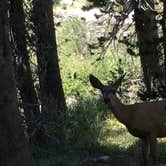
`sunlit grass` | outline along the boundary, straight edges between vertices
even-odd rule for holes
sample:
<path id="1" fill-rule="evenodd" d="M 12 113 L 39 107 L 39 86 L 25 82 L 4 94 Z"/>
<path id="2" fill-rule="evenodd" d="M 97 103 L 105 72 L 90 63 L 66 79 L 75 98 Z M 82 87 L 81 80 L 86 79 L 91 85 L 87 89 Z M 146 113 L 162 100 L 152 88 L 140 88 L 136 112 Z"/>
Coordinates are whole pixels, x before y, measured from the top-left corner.
<path id="1" fill-rule="evenodd" d="M 108 146 L 115 145 L 125 150 L 134 144 L 135 144 L 135 143 L 137 139 L 130 135 L 127 131 L 127 129 L 114 118 L 113 117 L 111 118 L 106 120 L 105 123 L 104 127 L 103 128 L 103 132 L 102 130 L 103 135 L 101 137 L 101 144 L 105 146 Z"/>
<path id="2" fill-rule="evenodd" d="M 137 156 L 138 152 L 136 143 L 136 139 L 129 134 L 124 126 L 119 123 L 107 109 L 103 103 L 100 100 L 90 99 L 86 101 L 81 101 L 79 105 L 73 108 L 70 108 L 67 112 L 64 133 L 66 137 L 65 142 L 61 144 L 61 140 L 59 140 L 59 143 L 40 146 L 36 146 L 34 149 L 34 154 L 36 161 L 39 166 L 98 166 L 109 165 L 120 166 L 122 161 L 124 166 L 136 166 L 138 163 Z M 98 161 L 98 159 L 103 156 L 109 156 L 109 159 L 105 161 Z M 58 139 L 58 135 L 53 135 L 53 131 L 49 134 Z"/>
<path id="3" fill-rule="evenodd" d="M 120 123 L 116 119 L 103 103 L 99 100 L 94 99 L 90 99 L 86 101 L 80 101 L 79 105 L 68 109 L 65 121 L 64 132 L 65 137 L 63 141 L 62 140 L 58 140 L 59 136 L 55 133 L 51 131 L 50 135 L 58 141 L 52 143 L 48 142 L 47 144 L 40 146 L 34 147 L 34 155 L 38 166 L 107 166 L 105 165 L 121 166 L 123 163 L 123 166 L 139 166 L 142 160 L 141 151 L 141 144 L 139 140 L 131 135 L 129 133 L 125 127 Z M 158 155 L 160 163 L 166 163 L 166 157 L 165 159 L 166 149 L 166 138 L 161 138 L 163 139 L 158 139 Z M 106 161 L 98 160 L 103 156 L 109 157 Z M 56 125 L 53 130 L 57 130 Z M 62 139 L 64 137 L 59 137 Z M 49 127 L 48 130 L 49 133 Z"/>

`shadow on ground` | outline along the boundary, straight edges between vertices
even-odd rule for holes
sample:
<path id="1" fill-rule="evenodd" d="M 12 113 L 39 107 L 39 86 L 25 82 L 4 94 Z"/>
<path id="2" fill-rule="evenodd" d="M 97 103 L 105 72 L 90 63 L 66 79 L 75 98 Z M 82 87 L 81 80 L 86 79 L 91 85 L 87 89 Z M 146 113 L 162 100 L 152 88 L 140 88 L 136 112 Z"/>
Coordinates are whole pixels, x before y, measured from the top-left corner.
<path id="1" fill-rule="evenodd" d="M 128 148 L 128 149 L 124 150 L 115 145 L 113 145 L 110 147 L 102 147 L 98 145 L 93 146 L 87 149 L 82 148 L 82 149 L 77 148 L 77 146 L 73 145 L 51 145 L 39 146 L 41 147 L 36 146 L 34 149 L 34 155 L 38 166 L 123 166 L 140 166 L 141 164 L 141 157 L 140 142 L 136 142 L 136 143 Z M 163 142 L 158 145 L 158 155 L 159 163 L 162 164 L 166 163 L 166 146 Z"/>
<path id="2" fill-rule="evenodd" d="M 126 140 L 127 130 L 123 128 L 117 130 L 110 128 L 105 131 L 106 135 L 103 134 L 103 137 L 114 137 L 113 139 L 117 141 L 111 142 L 101 145 L 98 140 L 101 128 L 102 128 L 103 122 L 109 114 L 104 112 L 107 110 L 103 110 L 104 106 L 99 103 L 94 103 L 88 102 L 87 105 L 84 103 L 78 107 L 70 111 L 68 116 L 67 114 L 67 122 L 64 131 L 67 138 L 65 141 L 51 141 L 47 144 L 38 146 L 34 146 L 33 151 L 34 157 L 38 166 L 123 166 L 140 166 L 142 157 L 141 154 L 140 142 L 136 141 L 130 144 L 125 147 L 125 143 L 131 139 Z M 158 155 L 159 163 L 166 163 L 166 148 L 165 141 L 161 141 L 158 144 Z M 50 133 L 57 129 L 53 128 L 53 129 Z M 58 134 L 55 132 L 54 138 Z M 119 141 L 122 144 L 118 144 Z M 101 109 L 102 111 L 97 111 Z M 58 120 L 56 118 L 55 122 Z M 63 139 L 63 137 L 60 138 Z M 124 144 L 124 146 L 121 145 Z"/>

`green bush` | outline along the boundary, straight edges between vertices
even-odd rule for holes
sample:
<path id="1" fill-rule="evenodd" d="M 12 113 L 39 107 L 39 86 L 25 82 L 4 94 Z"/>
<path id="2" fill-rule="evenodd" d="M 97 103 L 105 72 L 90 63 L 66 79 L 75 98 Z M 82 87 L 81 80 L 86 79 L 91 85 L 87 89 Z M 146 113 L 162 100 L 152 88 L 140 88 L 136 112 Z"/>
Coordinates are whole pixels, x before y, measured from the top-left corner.
<path id="1" fill-rule="evenodd" d="M 74 55 L 69 57 L 62 55 L 60 56 L 61 76 L 62 74 L 63 85 L 65 92 L 66 97 L 70 96 L 74 96 L 77 98 L 86 98 L 89 96 L 91 96 L 96 93 L 95 89 L 90 85 L 89 80 L 89 74 L 94 74 L 106 83 L 110 82 L 110 80 L 113 81 L 118 78 L 121 74 L 126 73 L 126 75 L 125 80 L 123 84 L 123 88 L 126 89 L 130 87 L 130 79 L 138 78 L 139 74 L 139 63 L 137 58 L 136 65 L 136 66 L 133 65 L 132 60 L 130 57 L 125 57 L 122 55 L 117 55 L 117 57 L 112 57 L 114 56 L 110 54 L 106 54 L 104 59 L 100 62 L 96 62 L 96 56 L 94 56 L 86 58 L 82 58 L 74 56 Z"/>
<path id="2" fill-rule="evenodd" d="M 100 132 L 104 124 L 104 120 L 107 116 L 106 105 L 105 107 L 104 103 L 99 100 L 91 99 L 85 100 L 87 101 L 81 100 L 79 103 L 76 107 L 72 107 L 68 109 L 67 113 L 66 130 L 66 137 L 69 144 L 74 144 L 78 147 L 85 148 L 89 148 L 99 143 L 98 137 L 99 139 Z"/>
<path id="3" fill-rule="evenodd" d="M 97 36 L 95 33 L 95 29 L 94 25 L 88 25 L 82 20 L 76 17 L 69 17 L 64 20 L 61 26 L 57 28 L 58 53 L 59 54 L 60 64 L 62 79 L 66 97 L 75 96 L 77 99 L 82 98 L 86 98 L 91 95 L 95 94 L 95 90 L 90 86 L 88 77 L 90 73 L 95 75 L 106 82 L 113 81 L 118 78 L 121 74 L 126 73 L 125 82 L 123 86 L 126 90 L 130 85 L 130 79 L 137 78 L 140 72 L 140 63 L 138 57 L 132 59 L 130 55 L 127 54 L 123 45 L 119 45 L 119 52 L 113 48 L 105 54 L 103 60 L 99 60 L 101 56 L 99 53 L 100 49 L 98 48 L 93 48 L 93 55 L 88 45 L 97 45 Z"/>
<path id="4" fill-rule="evenodd" d="M 73 56 L 71 55 L 80 56 L 85 56 L 89 55 L 88 45 L 87 36 L 87 28 L 85 22 L 76 17 L 69 17 L 63 22 L 62 23 L 62 27 L 58 28 L 57 31 L 57 36 L 59 49 L 59 53 L 60 55 Z"/>

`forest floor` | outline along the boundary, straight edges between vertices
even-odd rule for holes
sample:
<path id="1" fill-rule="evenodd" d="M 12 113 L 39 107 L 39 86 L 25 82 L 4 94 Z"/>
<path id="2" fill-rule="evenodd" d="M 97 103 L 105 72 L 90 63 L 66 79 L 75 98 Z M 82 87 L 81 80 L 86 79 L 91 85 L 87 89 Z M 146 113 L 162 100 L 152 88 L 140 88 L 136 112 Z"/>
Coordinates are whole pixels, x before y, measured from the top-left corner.
<path id="1" fill-rule="evenodd" d="M 123 145 L 119 145 L 118 141 L 116 145 L 115 143 L 111 145 L 110 144 L 103 146 L 100 145 L 89 148 L 80 148 L 77 146 L 73 144 L 74 145 L 53 145 L 37 146 L 36 145 L 34 154 L 37 164 L 37 166 L 122 166 L 120 165 L 127 166 L 140 166 L 141 164 L 141 154 L 140 143 L 137 139 L 137 141 L 127 148 L 124 147 L 127 146 L 123 141 Z M 165 141 L 163 142 L 160 141 L 158 145 L 158 149 L 159 163 L 164 165 L 165 162 L 166 164 L 166 156 L 165 158 L 166 148 Z M 122 132 L 124 136 L 129 134 L 125 131 L 118 131 L 116 132 L 118 133 Z M 124 138 L 122 139 L 127 140 L 125 136 Z M 148 166 L 151 166 L 150 162 Z"/>
<path id="2" fill-rule="evenodd" d="M 66 140 L 54 142 L 54 143 L 49 142 L 48 144 L 35 146 L 33 150 L 35 159 L 38 166 L 122 166 L 140 166 L 142 161 L 141 152 L 141 144 L 139 140 L 131 135 L 129 133 L 125 127 L 117 121 L 111 113 L 103 113 L 93 110 L 96 108 L 93 108 L 89 111 L 79 110 L 83 112 L 78 114 L 78 107 L 77 106 L 77 111 L 67 119 L 66 127 L 65 132 L 66 136 Z M 166 163 L 166 139 L 164 138 L 162 139 L 158 139 L 158 148 L 157 146 L 158 154 L 158 159 L 160 164 Z M 63 140 L 63 137 L 58 140 Z M 149 162 L 149 166 L 151 165 Z"/>

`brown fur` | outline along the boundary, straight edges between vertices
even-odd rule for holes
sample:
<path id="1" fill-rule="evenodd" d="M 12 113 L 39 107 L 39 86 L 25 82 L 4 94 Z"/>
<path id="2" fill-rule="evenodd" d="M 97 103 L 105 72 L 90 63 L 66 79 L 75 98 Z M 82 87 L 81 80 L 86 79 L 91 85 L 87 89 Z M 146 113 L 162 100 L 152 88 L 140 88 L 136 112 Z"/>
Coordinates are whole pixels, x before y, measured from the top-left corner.
<path id="1" fill-rule="evenodd" d="M 123 123 L 131 134 L 136 137 L 139 137 L 142 141 L 143 166 L 147 165 L 147 162 L 149 158 L 151 158 L 154 166 L 157 166 L 156 151 L 157 137 L 165 137 L 166 135 L 166 100 L 151 102 L 135 103 L 137 104 L 126 105 L 122 103 L 121 102 L 116 95 L 115 92 L 120 84 L 124 76 L 118 79 L 112 86 L 104 85 L 97 78 L 92 75 L 90 75 L 90 81 L 93 87 L 100 89 L 103 95 L 104 101 L 107 101 L 107 103 L 112 112 L 115 116 L 119 122 Z"/>

